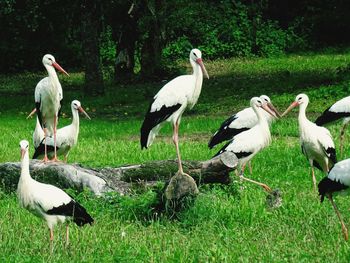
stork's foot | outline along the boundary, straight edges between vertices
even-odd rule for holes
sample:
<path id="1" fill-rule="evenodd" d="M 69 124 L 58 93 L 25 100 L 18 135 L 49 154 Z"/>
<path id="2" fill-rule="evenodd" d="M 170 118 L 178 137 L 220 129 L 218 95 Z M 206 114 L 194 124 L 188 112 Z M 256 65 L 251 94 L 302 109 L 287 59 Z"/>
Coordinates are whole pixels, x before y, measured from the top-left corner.
<path id="1" fill-rule="evenodd" d="M 45 163 L 46 163 L 50 161 L 48 157 L 47 156 L 46 154 L 43 159 L 41 161 Z"/>
<path id="2" fill-rule="evenodd" d="M 189 175 L 183 172 L 179 172 L 172 177 L 166 189 L 165 194 L 166 198 L 169 200 L 176 200 L 189 195 L 197 195 L 199 192 L 195 180 Z"/>
<path id="3" fill-rule="evenodd" d="M 51 162 L 63 162 L 56 157 L 58 156 L 54 157 L 54 158 L 49 161 Z"/>
<path id="4" fill-rule="evenodd" d="M 265 184 L 261 184 L 261 186 L 266 192 L 270 193 L 272 191 L 270 187 Z"/>

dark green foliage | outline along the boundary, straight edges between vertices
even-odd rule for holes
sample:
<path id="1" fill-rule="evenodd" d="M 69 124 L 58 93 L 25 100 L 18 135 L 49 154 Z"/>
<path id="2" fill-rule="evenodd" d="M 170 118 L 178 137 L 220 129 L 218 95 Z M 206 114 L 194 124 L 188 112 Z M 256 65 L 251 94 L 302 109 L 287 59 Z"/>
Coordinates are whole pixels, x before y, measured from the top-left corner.
<path id="1" fill-rule="evenodd" d="M 71 2 L 52 0 L 47 1 L 31 0 L 26 1 L 12 0 L 2 0 L 0 4 L 0 56 L 2 60 L 0 72 L 10 72 L 42 70 L 41 59 L 45 53 L 52 53 L 68 71 L 85 66 L 97 64 L 98 56 L 102 62 L 104 78 L 132 80 L 135 73 L 140 73 L 143 78 L 161 78 L 166 75 L 178 74 L 176 70 L 167 68 L 173 60 L 187 58 L 190 48 L 197 47 L 203 50 L 205 58 L 212 59 L 234 57 L 261 56 L 278 56 L 287 52 L 302 51 L 311 48 L 323 48 L 328 46 L 346 45 L 350 43 L 350 37 L 347 33 L 350 29 L 349 13 L 350 7 L 349 1 L 341 0 L 290 1 L 284 0 L 238 0 L 204 1 L 169 0 L 99 1 L 91 14 L 95 26 L 84 27 L 86 14 L 84 7 L 88 2 L 78 1 Z M 88 83 L 97 81 L 101 74 L 94 75 L 90 73 Z M 87 36 L 93 36 L 92 32 L 100 36 L 91 38 L 95 44 L 90 42 L 86 45 Z M 87 63 L 90 56 L 96 62 Z M 92 47 L 94 54 L 85 50 Z"/>

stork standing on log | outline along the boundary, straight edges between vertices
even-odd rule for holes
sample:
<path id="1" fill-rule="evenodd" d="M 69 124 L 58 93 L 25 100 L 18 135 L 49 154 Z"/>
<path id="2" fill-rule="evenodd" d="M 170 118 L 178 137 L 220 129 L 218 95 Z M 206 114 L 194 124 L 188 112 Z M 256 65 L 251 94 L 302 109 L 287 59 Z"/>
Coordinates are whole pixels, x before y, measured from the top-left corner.
<path id="1" fill-rule="evenodd" d="M 48 135 L 50 136 L 54 135 L 54 156 L 53 161 L 57 161 L 56 142 L 56 135 L 59 112 L 61 107 L 61 102 L 63 98 L 63 93 L 62 88 L 57 75 L 55 68 L 65 74 L 69 76 L 69 74 L 56 62 L 54 57 L 50 54 L 46 54 L 43 58 L 42 62 L 48 73 L 48 77 L 41 80 L 37 85 L 35 89 L 35 109 L 30 113 L 28 117 L 32 115 L 36 112 L 38 117 L 39 122 L 44 131 L 45 137 Z M 46 146 L 45 147 L 44 161 L 48 161 L 47 155 Z"/>
<path id="2" fill-rule="evenodd" d="M 268 122 L 263 111 L 264 110 L 273 116 L 277 118 L 276 112 L 268 107 L 266 102 L 262 101 L 262 99 L 257 97 L 253 97 L 250 102 L 250 105 L 257 116 L 258 121 L 256 125 L 250 129 L 240 133 L 233 137 L 233 139 L 222 148 L 214 157 L 222 154 L 225 152 L 230 152 L 234 153 L 238 160 L 238 167 L 240 171 L 240 175 L 241 179 L 254 183 L 264 188 L 267 192 L 271 192 L 271 188 L 265 184 L 260 182 L 255 181 L 248 178 L 244 177 L 244 172 L 246 164 L 258 153 L 263 149 L 269 145 L 271 141 L 271 136 Z"/>
<path id="3" fill-rule="evenodd" d="M 343 147 L 345 135 L 345 131 L 350 121 L 350 96 L 348 96 L 338 101 L 331 106 L 323 112 L 323 114 L 316 119 L 315 123 L 320 126 L 322 126 L 331 122 L 341 119 L 343 119 L 343 125 L 340 134 L 340 152 L 342 156 L 343 151 Z"/>
<path id="4" fill-rule="evenodd" d="M 350 186 L 350 159 L 346 159 L 335 164 L 333 168 L 330 171 L 327 177 L 323 178 L 318 185 L 319 194 L 321 198 L 321 202 L 323 202 L 325 195 L 329 199 L 340 221 L 343 233 L 345 240 L 348 240 L 348 230 L 343 221 L 339 211 L 333 199 L 333 194 L 348 194 L 348 190 Z"/>
<path id="5" fill-rule="evenodd" d="M 77 144 L 79 132 L 79 112 L 83 113 L 89 119 L 91 119 L 89 115 L 85 111 L 82 107 L 80 101 L 74 99 L 71 104 L 72 116 L 72 123 L 69 125 L 64 127 L 57 130 L 57 143 L 56 147 L 57 151 L 57 155 L 63 155 L 66 163 L 70 149 Z M 50 158 L 54 150 L 54 143 L 53 138 L 48 136 L 46 138 L 37 117 L 37 122 L 36 127 L 33 134 L 33 141 L 35 149 L 35 152 L 32 159 L 37 159 L 45 154 L 45 146 L 46 144 L 47 153 Z"/>
<path id="6" fill-rule="evenodd" d="M 287 109 L 282 115 L 283 116 L 285 115 L 295 107 L 299 106 L 299 115 L 298 119 L 299 125 L 300 141 L 303 155 L 304 154 L 309 162 L 311 167 L 314 189 L 316 192 L 316 178 L 314 172 L 314 166 L 325 173 L 328 173 L 329 171 L 337 161 L 336 156 L 335 146 L 331 135 L 328 129 L 319 126 L 312 122 L 307 119 L 306 114 L 306 109 L 310 100 L 306 94 L 298 94 L 295 100 Z"/>
<path id="7" fill-rule="evenodd" d="M 179 173 L 185 175 L 183 171 L 180 154 L 178 136 L 181 117 L 186 108 L 192 108 L 196 103 L 199 97 L 201 91 L 203 79 L 203 73 L 208 79 L 209 77 L 202 60 L 202 55 L 200 50 L 196 49 L 192 49 L 190 52 L 190 62 L 193 69 L 193 74 L 180 76 L 172 80 L 162 87 L 160 91 L 155 95 L 143 122 L 141 129 L 141 149 L 149 147 L 165 121 L 173 123 L 173 141 L 175 145 L 177 154 Z"/>
<path id="8" fill-rule="evenodd" d="M 35 215 L 45 220 L 50 230 L 50 246 L 52 251 L 53 247 L 52 245 L 54 236 L 53 229 L 56 224 L 60 222 L 64 223 L 68 219 L 72 219 L 78 226 L 82 226 L 86 224 L 91 224 L 94 222 L 93 218 L 89 215 L 84 207 L 83 207 L 62 190 L 52 185 L 41 183 L 36 181 L 30 176 L 29 169 L 29 143 L 25 140 L 20 141 L 21 159 L 21 172 L 17 191 L 20 204 Z M 66 232 L 66 243 L 69 244 L 69 228 L 67 223 Z"/>

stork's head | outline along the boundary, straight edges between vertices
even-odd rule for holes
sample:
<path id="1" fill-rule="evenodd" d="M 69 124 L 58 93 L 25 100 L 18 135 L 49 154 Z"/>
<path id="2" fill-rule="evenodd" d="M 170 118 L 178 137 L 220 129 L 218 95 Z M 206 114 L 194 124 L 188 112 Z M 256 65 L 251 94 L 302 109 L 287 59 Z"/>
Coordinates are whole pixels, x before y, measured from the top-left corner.
<path id="1" fill-rule="evenodd" d="M 190 60 L 198 64 L 201 68 L 203 75 L 205 75 L 209 80 L 209 76 L 203 63 L 202 58 L 202 54 L 200 50 L 198 49 L 192 49 L 190 53 Z"/>
<path id="2" fill-rule="evenodd" d="M 20 145 L 19 143 L 21 153 L 21 157 L 23 160 L 24 155 L 29 151 L 29 142 L 27 140 L 24 140 L 20 141 Z"/>
<path id="3" fill-rule="evenodd" d="M 270 109 L 270 107 L 268 107 L 267 103 L 260 98 L 258 97 L 253 97 L 250 102 L 250 105 L 256 112 L 258 108 L 261 108 L 267 112 L 272 115 L 272 116 L 277 118 L 276 113 L 275 114 L 274 110 Z"/>
<path id="4" fill-rule="evenodd" d="M 296 96 L 295 102 L 299 105 L 304 104 L 302 103 L 307 104 L 309 101 L 309 99 L 307 95 L 305 94 L 300 94 Z"/>
<path id="5" fill-rule="evenodd" d="M 291 103 L 291 104 L 282 115 L 283 116 L 285 115 L 294 108 L 300 105 L 304 105 L 305 108 L 309 102 L 309 99 L 307 95 L 305 94 L 300 94 L 296 96 L 295 101 Z"/>
<path id="6" fill-rule="evenodd" d="M 71 104 L 72 110 L 75 110 L 84 114 L 87 118 L 91 120 L 90 116 L 88 115 L 82 107 L 80 101 L 76 100 L 73 100 Z"/>
<path id="7" fill-rule="evenodd" d="M 278 117 L 281 117 L 281 114 L 279 112 L 274 106 L 271 102 L 271 99 L 266 95 L 261 95 L 260 98 L 263 102 L 267 104 L 267 105 L 271 110 L 275 112 Z"/>
<path id="8" fill-rule="evenodd" d="M 59 71 L 67 75 L 68 77 L 69 75 L 55 60 L 54 56 L 50 55 L 52 54 L 47 54 L 45 55 L 44 56 L 42 60 L 43 65 L 46 66 L 51 66 L 55 68 Z"/>

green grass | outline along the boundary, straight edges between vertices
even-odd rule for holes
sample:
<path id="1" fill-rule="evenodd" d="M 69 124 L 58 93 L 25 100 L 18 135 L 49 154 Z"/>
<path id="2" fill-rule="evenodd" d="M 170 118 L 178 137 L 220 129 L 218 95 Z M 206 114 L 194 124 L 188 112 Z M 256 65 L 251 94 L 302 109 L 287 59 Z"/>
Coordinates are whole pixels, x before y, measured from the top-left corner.
<path id="1" fill-rule="evenodd" d="M 89 192 L 79 193 L 69 190 L 88 210 L 97 222 L 91 227 L 71 227 L 71 246 L 66 250 L 64 244 L 64 226 L 56 227 L 54 255 L 49 255 L 48 232 L 45 223 L 18 206 L 15 193 L 7 194 L 0 191 L 0 261 L 5 262 L 168 262 L 249 262 L 253 261 L 274 262 L 288 261 L 299 262 L 344 262 L 350 259 L 350 245 L 343 240 L 338 220 L 327 199 L 322 205 L 312 189 L 310 169 L 305 158 L 301 153 L 298 136 L 296 111 L 272 125 L 273 140 L 271 145 L 253 159 L 253 176 L 247 172 L 246 176 L 266 183 L 273 188 L 279 188 L 283 193 L 283 206 L 273 211 L 266 208 L 264 191 L 252 184 L 236 182 L 229 186 L 200 186 L 200 193 L 193 206 L 179 214 L 179 220 L 171 220 L 164 216 L 153 215 L 151 205 L 157 195 L 150 190 L 131 196 L 112 195 L 105 198 L 95 198 Z M 219 149 L 209 150 L 206 145 L 212 133 L 229 114 L 247 106 L 252 95 L 268 94 L 281 112 L 292 102 L 298 93 L 305 92 L 310 96 L 309 116 L 312 120 L 322 111 L 339 98 L 349 95 L 349 72 L 350 54 L 326 55 L 315 54 L 269 59 L 232 60 L 208 62 L 207 66 L 211 79 L 204 82 L 203 91 L 197 105 L 183 117 L 180 130 L 181 153 L 184 159 L 201 160 L 209 159 Z M 90 121 L 82 117 L 79 144 L 70 154 L 69 162 L 78 162 L 91 167 L 114 166 L 164 159 L 175 159 L 175 153 L 169 125 L 165 127 L 149 150 L 141 152 L 139 144 L 139 129 L 150 98 L 161 87 L 161 83 L 138 84 L 126 86 L 107 84 L 107 96 L 96 98 L 82 95 L 82 75 L 77 73 L 71 79 L 63 78 L 65 102 L 64 111 L 70 117 L 69 101 L 74 98 L 80 99 L 83 105 L 94 118 Z M 35 84 L 43 74 L 25 74 L 17 76 L 0 76 L 0 162 L 19 161 L 18 142 L 22 139 L 30 139 L 36 120 L 26 120 L 25 116 L 31 110 Z M 342 213 L 346 224 L 350 227 L 350 214 L 347 196 L 335 199 Z M 340 122 L 329 127 L 338 147 Z M 68 124 L 71 120 L 67 117 L 60 121 L 61 126 Z M 344 159 L 349 156 L 350 148 L 347 142 Z M 324 176 L 317 170 L 316 175 L 319 180 Z"/>

